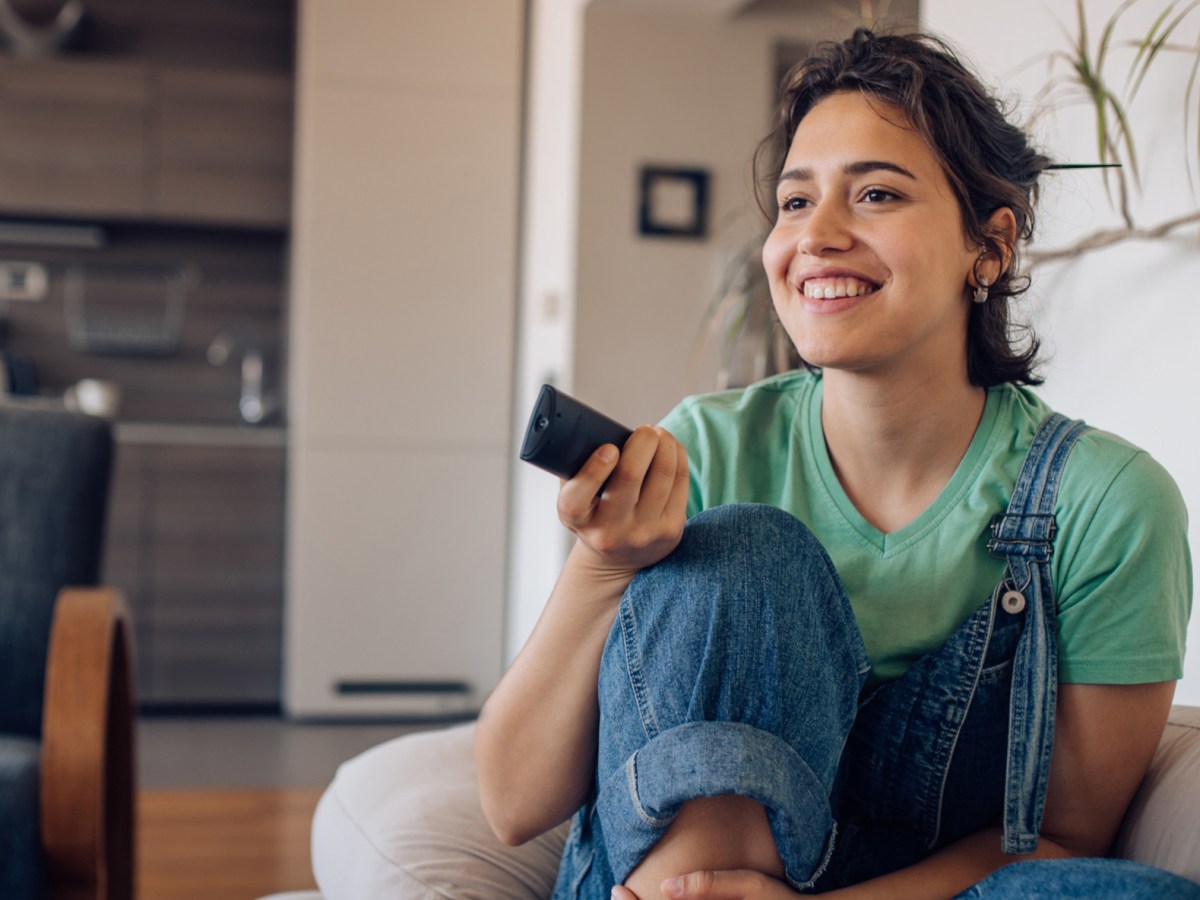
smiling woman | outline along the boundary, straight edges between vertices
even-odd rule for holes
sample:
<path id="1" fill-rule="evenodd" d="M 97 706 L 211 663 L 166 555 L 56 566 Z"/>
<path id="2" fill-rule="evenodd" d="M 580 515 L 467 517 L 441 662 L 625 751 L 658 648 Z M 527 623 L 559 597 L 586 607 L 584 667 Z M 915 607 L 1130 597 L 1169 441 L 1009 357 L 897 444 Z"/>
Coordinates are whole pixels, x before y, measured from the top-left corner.
<path id="1" fill-rule="evenodd" d="M 558 516 L 579 537 L 535 631 L 480 715 L 476 746 L 483 811 L 502 840 L 520 844 L 576 812 L 558 875 L 555 898 L 641 897 L 782 898 L 813 891 L 849 897 L 1028 897 L 1029 876 L 1049 890 L 1082 881 L 1104 896 L 1197 897 L 1200 887 L 1140 866 L 1054 863 L 1025 876 L 1012 861 L 1104 856 L 1162 734 L 1182 658 L 1191 593 L 1185 510 L 1173 481 L 1148 455 L 1122 440 L 1055 413 L 1032 392 L 1036 343 L 1012 340 L 1008 304 L 1024 288 L 1017 249 L 1033 230 L 1033 188 L 1047 163 L 943 43 L 923 36 L 880 36 L 865 30 L 821 48 L 789 77 L 776 133 L 765 146 L 774 226 L 762 255 L 775 308 L 808 367 L 739 390 L 687 399 L 657 427 L 639 427 L 621 448 L 604 447 L 560 490 Z"/>
<path id="2" fill-rule="evenodd" d="M 961 302 L 965 283 L 974 278 L 995 283 L 1006 260 L 996 254 L 989 258 L 966 239 L 957 202 L 941 166 L 921 137 L 907 124 L 902 110 L 859 93 L 835 93 L 816 106 L 799 125 L 778 183 L 778 217 L 762 253 L 778 315 L 802 358 L 813 365 L 873 372 L 889 379 L 904 371 L 939 379 L 966 370 L 965 331 L 972 306 Z M 987 226 L 999 233 L 1015 229 L 1012 212 L 1004 207 L 993 214 Z M 884 148 L 887 159 L 874 158 Z M 946 248 L 931 254 L 930 247 Z"/>

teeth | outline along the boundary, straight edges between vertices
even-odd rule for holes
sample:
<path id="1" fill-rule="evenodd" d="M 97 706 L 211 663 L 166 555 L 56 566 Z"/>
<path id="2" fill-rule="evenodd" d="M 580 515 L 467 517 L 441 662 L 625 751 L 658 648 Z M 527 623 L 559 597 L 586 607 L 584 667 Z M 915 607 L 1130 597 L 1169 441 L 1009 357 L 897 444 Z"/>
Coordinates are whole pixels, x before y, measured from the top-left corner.
<path id="1" fill-rule="evenodd" d="M 803 287 L 804 294 L 808 297 L 818 299 L 832 299 L 861 296 L 872 292 L 877 289 L 875 284 L 852 277 L 835 277 L 811 279 L 805 281 Z"/>

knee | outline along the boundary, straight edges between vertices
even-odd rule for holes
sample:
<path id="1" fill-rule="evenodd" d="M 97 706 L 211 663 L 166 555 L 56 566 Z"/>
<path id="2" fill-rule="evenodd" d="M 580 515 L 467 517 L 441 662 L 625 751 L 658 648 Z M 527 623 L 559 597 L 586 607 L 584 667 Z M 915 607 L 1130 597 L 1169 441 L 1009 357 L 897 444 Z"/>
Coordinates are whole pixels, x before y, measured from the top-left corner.
<path id="1" fill-rule="evenodd" d="M 659 616 L 689 621 L 688 629 L 720 630 L 728 640 L 740 634 L 758 638 L 766 631 L 788 631 L 806 626 L 814 614 L 827 615 L 830 610 L 845 620 L 849 610 L 838 574 L 822 545 L 805 525 L 786 511 L 762 504 L 736 504 L 708 509 L 689 520 L 679 547 L 671 556 L 637 576 L 626 595 L 626 603 L 633 605 L 637 619 Z"/>
<path id="2" fill-rule="evenodd" d="M 803 553 L 822 549 L 816 538 L 803 523 L 789 512 L 766 504 L 756 503 L 737 503 L 708 508 L 688 520 L 684 541 L 698 542 L 710 549 L 727 549 L 732 552 L 745 552 L 746 548 L 760 546 L 776 549 L 783 545 L 794 545 Z"/>

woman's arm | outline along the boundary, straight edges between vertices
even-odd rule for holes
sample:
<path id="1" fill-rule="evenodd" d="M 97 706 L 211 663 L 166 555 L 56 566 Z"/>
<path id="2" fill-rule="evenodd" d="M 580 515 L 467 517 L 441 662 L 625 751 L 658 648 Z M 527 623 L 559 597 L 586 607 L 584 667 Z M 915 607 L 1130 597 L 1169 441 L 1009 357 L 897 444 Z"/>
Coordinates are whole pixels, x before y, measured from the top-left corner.
<path id="1" fill-rule="evenodd" d="M 678 545 L 684 527 L 689 486 L 686 451 L 662 428 L 639 427 L 619 455 L 611 445 L 598 450 L 576 477 L 563 484 L 557 505 L 561 521 L 579 537 L 531 637 L 484 706 L 479 719 L 475 746 L 483 809 L 493 830 L 505 843 L 520 844 L 565 820 L 585 799 L 593 778 L 598 717 L 596 690 L 601 653 L 625 588 L 638 571 L 662 559 Z"/>
<path id="2" fill-rule="evenodd" d="M 1163 732 L 1174 693 L 1174 681 L 1135 685 L 1060 685 L 1056 717 L 1056 732 L 1041 840 L 1036 852 L 1017 857 L 1000 852 L 1000 827 L 988 828 L 942 850 L 915 865 L 828 895 L 847 900 L 924 900 L 955 895 L 1006 864 L 1025 859 L 1104 855 L 1111 847 L 1123 817 L 1150 764 Z M 780 900 L 797 896 L 780 882 L 756 872 L 697 870 L 680 877 L 678 885 L 664 885 L 663 896 L 676 900 Z"/>

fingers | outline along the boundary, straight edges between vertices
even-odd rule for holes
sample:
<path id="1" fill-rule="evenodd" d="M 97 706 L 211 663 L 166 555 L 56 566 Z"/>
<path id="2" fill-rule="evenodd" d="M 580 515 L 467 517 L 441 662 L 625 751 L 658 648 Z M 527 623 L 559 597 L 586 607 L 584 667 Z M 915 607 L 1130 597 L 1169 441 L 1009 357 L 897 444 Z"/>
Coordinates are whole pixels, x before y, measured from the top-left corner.
<path id="1" fill-rule="evenodd" d="M 675 442 L 676 454 L 675 480 L 665 510 L 667 517 L 681 522 L 686 519 L 687 507 L 690 491 L 689 469 L 686 449 L 677 441 Z"/>
<path id="2" fill-rule="evenodd" d="M 719 871 L 705 870 L 665 879 L 660 887 L 663 896 L 672 900 L 762 900 L 797 896 L 781 883 L 752 870 L 731 870 Z"/>
<path id="3" fill-rule="evenodd" d="M 622 886 L 613 887 L 611 894 L 611 900 L 640 900 L 631 890 Z"/>
<path id="4" fill-rule="evenodd" d="M 643 426 L 635 430 L 618 456 L 613 445 L 605 445 L 597 450 L 575 477 L 562 483 L 558 507 L 559 517 L 568 528 L 578 530 L 589 522 L 595 509 L 595 501 L 602 487 L 608 505 L 628 512 L 638 505 L 645 516 L 656 516 L 668 512 L 682 519 L 686 512 L 688 486 L 686 452 L 676 439 L 662 428 Z"/>
<path id="5" fill-rule="evenodd" d="M 589 564 L 606 573 L 622 572 L 630 575 L 661 560 L 677 546 L 684 532 L 689 484 L 686 451 L 670 433 L 661 428 L 642 426 L 631 435 L 615 461 L 612 457 L 615 448 L 610 445 L 598 450 L 575 478 L 563 483 L 558 502 L 559 519 L 591 550 Z M 596 496 L 603 485 L 603 495 Z"/>
<path id="6" fill-rule="evenodd" d="M 558 515 L 564 525 L 574 531 L 584 527 L 590 519 L 601 487 L 612 474 L 621 454 L 614 445 L 607 444 L 597 449 L 574 477 L 562 483 L 558 500 Z"/>
<path id="7" fill-rule="evenodd" d="M 673 478 L 675 463 L 673 456 L 668 465 L 664 445 L 675 441 L 664 429 L 641 425 L 627 441 L 615 469 L 609 479 L 606 491 L 612 501 L 630 508 L 641 500 L 649 488 L 665 477 Z M 670 472 L 663 473 L 669 467 Z"/>

